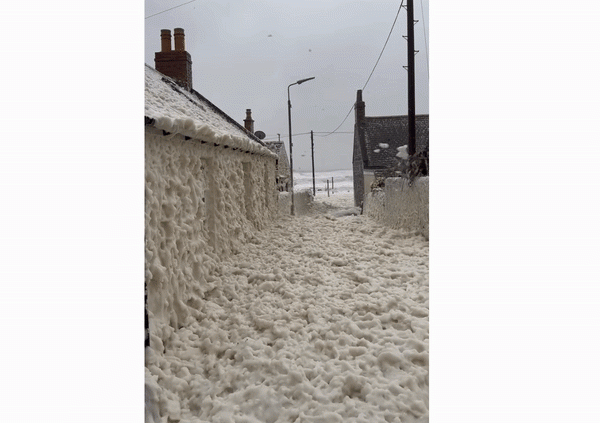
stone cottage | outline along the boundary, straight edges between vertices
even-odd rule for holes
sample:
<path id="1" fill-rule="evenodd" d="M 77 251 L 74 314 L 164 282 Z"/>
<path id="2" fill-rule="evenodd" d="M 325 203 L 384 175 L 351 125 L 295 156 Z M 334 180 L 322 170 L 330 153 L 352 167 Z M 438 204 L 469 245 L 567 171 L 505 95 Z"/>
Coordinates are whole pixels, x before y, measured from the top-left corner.
<path id="1" fill-rule="evenodd" d="M 365 115 L 365 103 L 362 99 L 362 90 L 358 90 L 355 106 L 355 119 L 353 157 L 353 177 L 355 206 L 361 206 L 365 196 L 370 190 L 371 185 L 377 177 L 393 176 L 392 171 L 398 163 L 397 155 L 397 148 L 408 144 L 408 116 L 404 115 L 396 116 L 379 116 L 373 117 Z M 416 131 L 416 154 L 429 151 L 429 114 L 415 115 Z"/>
<path id="2" fill-rule="evenodd" d="M 183 29 L 174 29 L 175 49 L 171 51 L 171 34 L 169 30 L 161 30 L 161 51 L 155 54 L 156 69 L 145 65 L 145 253 L 148 315 L 150 323 L 150 346 L 161 353 L 170 331 L 180 328 L 188 316 L 197 314 L 221 257 L 236 253 L 241 245 L 251 239 L 255 233 L 274 219 L 278 213 L 275 174 L 277 157 L 250 131 L 238 123 L 193 89 L 191 74 L 191 56 L 185 50 Z"/>

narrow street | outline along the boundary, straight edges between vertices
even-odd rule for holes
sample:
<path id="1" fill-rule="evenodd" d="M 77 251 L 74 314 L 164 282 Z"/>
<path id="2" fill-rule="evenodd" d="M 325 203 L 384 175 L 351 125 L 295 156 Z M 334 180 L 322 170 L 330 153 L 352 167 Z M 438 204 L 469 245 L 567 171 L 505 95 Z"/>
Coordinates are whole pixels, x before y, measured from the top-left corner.
<path id="1" fill-rule="evenodd" d="M 334 199 L 317 197 L 313 214 L 282 218 L 260 233 L 236 255 L 223 260 L 212 281 L 204 303 L 199 307 L 200 319 L 172 333 L 162 356 L 149 353 L 147 365 L 154 381 L 151 385 L 157 398 L 162 397 L 160 408 L 170 416 L 168 421 L 195 422 L 428 422 L 429 316 L 428 242 L 423 238 L 385 227 L 362 216 L 351 215 L 351 196 Z"/>

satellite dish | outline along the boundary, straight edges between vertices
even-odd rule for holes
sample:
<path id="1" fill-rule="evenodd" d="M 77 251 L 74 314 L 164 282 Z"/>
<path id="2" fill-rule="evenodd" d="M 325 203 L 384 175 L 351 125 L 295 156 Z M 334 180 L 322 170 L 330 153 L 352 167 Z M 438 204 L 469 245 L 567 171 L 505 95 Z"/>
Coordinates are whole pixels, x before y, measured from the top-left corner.
<path id="1" fill-rule="evenodd" d="M 256 131 L 254 135 L 259 139 L 261 140 L 265 138 L 266 136 L 266 134 L 264 132 L 260 131 Z"/>

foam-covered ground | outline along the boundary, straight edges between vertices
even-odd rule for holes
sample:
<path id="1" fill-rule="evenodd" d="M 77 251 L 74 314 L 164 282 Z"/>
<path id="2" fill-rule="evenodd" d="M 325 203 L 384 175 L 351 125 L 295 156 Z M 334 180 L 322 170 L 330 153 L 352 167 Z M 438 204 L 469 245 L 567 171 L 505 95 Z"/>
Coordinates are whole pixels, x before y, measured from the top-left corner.
<path id="1" fill-rule="evenodd" d="M 285 216 L 260 233 L 236 255 L 222 261 L 211 281 L 211 289 L 197 319 L 190 319 L 184 328 L 171 332 L 164 353 L 147 350 L 147 397 L 156 399 L 155 410 L 149 400 L 146 421 L 217 422 L 369 422 L 428 422 L 429 297 L 428 290 L 428 243 L 424 238 L 388 228 L 353 213 L 352 191 L 330 195 L 318 192 L 313 213 L 295 217 Z"/>

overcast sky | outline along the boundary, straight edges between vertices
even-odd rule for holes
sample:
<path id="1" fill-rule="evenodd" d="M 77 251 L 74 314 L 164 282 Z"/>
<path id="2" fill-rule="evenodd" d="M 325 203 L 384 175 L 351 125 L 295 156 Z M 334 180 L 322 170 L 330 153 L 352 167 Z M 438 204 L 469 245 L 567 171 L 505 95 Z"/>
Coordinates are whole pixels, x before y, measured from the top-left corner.
<path id="1" fill-rule="evenodd" d="M 252 107 L 258 128 L 272 135 L 287 133 L 286 86 L 300 77 L 317 76 L 315 80 L 293 88 L 294 131 L 330 130 L 342 120 L 378 57 L 399 3 L 365 3 L 325 6 L 308 17 L 277 1 L 257 13 L 238 5 L 236 11 L 199 1 L 147 20 L 161 6 L 134 1 L 34 1 L 0 3 L 0 22 L 5 39 L 0 77 L 2 99 L 0 157 L 0 233 L 2 237 L 0 300 L 0 319 L 19 322 L 3 326 L 3 383 L 12 390 L 0 399 L 3 421 L 81 422 L 138 421 L 143 420 L 142 309 L 144 197 L 143 60 L 152 66 L 161 28 L 185 27 L 194 64 L 196 89 L 241 122 L 246 107 Z M 503 423 L 516 420 L 537 423 L 600 422 L 597 400 L 600 347 L 595 335 L 600 327 L 598 269 L 600 250 L 600 141 L 600 60 L 600 2 L 590 0 L 568 3 L 529 1 L 511 4 L 476 0 L 453 2 L 439 0 L 431 6 L 431 156 L 430 199 L 431 255 L 431 336 L 434 341 L 430 390 L 432 421 Z M 399 87 L 405 79 L 402 11 L 393 37 L 365 94 L 367 115 L 390 114 L 405 110 L 405 95 Z M 261 54 L 265 67 L 253 72 L 255 81 L 235 96 L 239 80 L 231 71 Z M 317 139 L 317 153 L 328 143 L 350 158 L 349 142 L 332 138 Z M 416 26 L 418 70 L 424 66 L 421 20 Z M 329 121 L 318 121 L 323 108 L 333 110 Z M 268 41 L 277 42 L 274 54 L 265 54 Z M 387 90 L 399 99 L 378 101 Z M 351 43 L 359 44 L 347 63 Z M 244 14 L 258 24 L 242 24 Z M 142 35 L 151 29 L 146 46 Z M 354 19 L 361 14 L 370 24 Z M 342 130 L 352 131 L 351 121 Z"/>
<path id="2" fill-rule="evenodd" d="M 287 86 L 297 80 L 315 76 L 314 80 L 290 88 L 292 107 L 292 133 L 299 134 L 315 131 L 315 155 L 315 170 L 351 169 L 354 116 L 353 110 L 335 135 L 323 136 L 340 125 L 354 104 L 357 90 L 364 87 L 382 50 L 402 1 L 344 1 L 336 0 L 304 1 L 258 0 L 242 1 L 188 1 L 145 0 L 145 62 L 154 68 L 154 53 L 160 51 L 160 30 L 180 27 L 185 30 L 186 49 L 192 56 L 193 88 L 242 125 L 246 109 L 251 108 L 256 130 L 266 132 L 266 140 L 277 140 L 280 133 L 288 152 Z M 379 64 L 363 92 L 367 116 L 407 114 L 407 71 L 403 68 L 407 63 L 406 13 L 403 7 Z M 416 72 L 416 113 L 429 113 L 428 49 L 429 37 L 428 0 L 415 0 L 413 18 L 419 21 L 415 26 Z M 311 171 L 310 134 L 293 136 L 294 168 L 300 171 Z M 156 14 L 182 4 L 184 6 Z"/>

